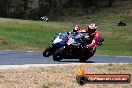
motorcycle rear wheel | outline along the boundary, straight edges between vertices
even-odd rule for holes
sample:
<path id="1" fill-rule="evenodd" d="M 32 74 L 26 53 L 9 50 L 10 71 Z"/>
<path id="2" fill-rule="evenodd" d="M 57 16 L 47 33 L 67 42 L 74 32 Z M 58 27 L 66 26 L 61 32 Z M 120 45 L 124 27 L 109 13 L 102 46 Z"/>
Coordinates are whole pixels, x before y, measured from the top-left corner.
<path id="1" fill-rule="evenodd" d="M 86 62 L 86 58 L 82 57 L 78 59 L 80 60 L 78 61 L 82 62 Z"/>

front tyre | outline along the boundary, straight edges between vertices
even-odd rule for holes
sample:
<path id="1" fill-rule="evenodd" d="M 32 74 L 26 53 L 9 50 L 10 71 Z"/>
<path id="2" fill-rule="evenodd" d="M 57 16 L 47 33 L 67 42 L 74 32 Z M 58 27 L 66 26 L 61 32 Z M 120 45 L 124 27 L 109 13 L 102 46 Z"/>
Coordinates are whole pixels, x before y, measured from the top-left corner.
<path id="1" fill-rule="evenodd" d="M 54 61 L 58 61 L 62 60 L 63 53 L 64 49 L 64 47 L 63 47 L 59 49 L 54 53 L 53 58 Z"/>
<path id="2" fill-rule="evenodd" d="M 47 48 L 43 51 L 43 55 L 44 57 L 48 57 L 51 56 L 51 51 L 52 53 L 51 49 L 53 48 L 49 47 Z"/>

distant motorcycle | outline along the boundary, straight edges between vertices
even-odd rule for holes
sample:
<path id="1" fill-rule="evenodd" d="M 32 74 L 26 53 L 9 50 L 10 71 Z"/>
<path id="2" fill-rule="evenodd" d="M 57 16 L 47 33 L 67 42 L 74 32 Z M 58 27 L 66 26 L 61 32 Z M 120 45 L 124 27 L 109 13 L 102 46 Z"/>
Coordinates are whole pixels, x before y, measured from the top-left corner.
<path id="1" fill-rule="evenodd" d="M 48 47 L 43 51 L 43 55 L 44 57 L 48 57 L 54 54 L 56 51 L 57 50 L 62 47 L 66 44 L 66 40 L 67 32 L 62 32 L 64 33 L 59 33 L 57 34 L 53 37 L 51 45 Z"/>
<path id="2" fill-rule="evenodd" d="M 54 54 L 53 56 L 53 60 L 55 61 L 59 61 L 63 59 L 63 58 L 66 59 L 74 59 L 72 58 L 78 59 L 82 62 L 83 61 L 85 61 L 89 58 L 87 58 L 85 54 L 84 56 L 83 50 L 83 46 L 87 44 L 85 44 L 85 40 L 86 40 L 84 35 L 82 33 L 78 32 L 73 32 L 75 33 L 72 33 L 69 35 L 67 37 L 68 40 L 67 40 L 65 45 L 57 50 Z"/>

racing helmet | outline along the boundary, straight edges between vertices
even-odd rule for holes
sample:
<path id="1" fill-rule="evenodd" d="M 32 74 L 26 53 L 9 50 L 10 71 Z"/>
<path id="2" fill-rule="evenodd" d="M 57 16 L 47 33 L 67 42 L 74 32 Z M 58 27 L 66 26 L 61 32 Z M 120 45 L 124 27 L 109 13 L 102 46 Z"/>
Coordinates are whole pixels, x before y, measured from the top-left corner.
<path id="1" fill-rule="evenodd" d="M 96 24 L 95 23 L 91 23 L 88 27 L 88 30 L 90 34 L 93 34 L 97 29 L 98 28 Z"/>
<path id="2" fill-rule="evenodd" d="M 80 30 L 80 26 L 78 25 L 77 24 L 73 30 L 75 32 L 79 31 Z"/>

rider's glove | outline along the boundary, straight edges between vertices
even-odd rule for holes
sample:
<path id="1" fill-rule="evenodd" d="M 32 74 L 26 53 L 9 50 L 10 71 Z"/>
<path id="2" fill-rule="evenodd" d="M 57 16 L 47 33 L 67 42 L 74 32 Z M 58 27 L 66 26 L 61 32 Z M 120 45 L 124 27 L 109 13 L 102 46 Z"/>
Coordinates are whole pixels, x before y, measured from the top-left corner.
<path id="1" fill-rule="evenodd" d="M 71 32 L 67 32 L 68 36 L 70 33 Z"/>

